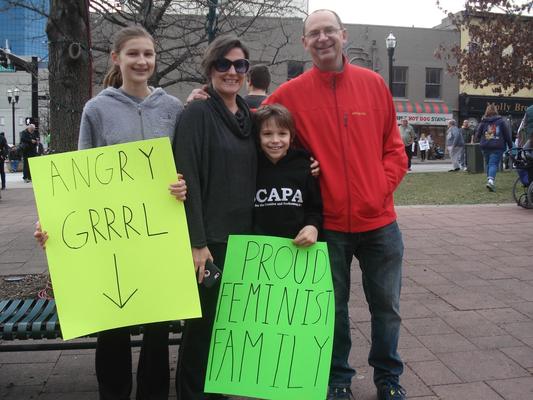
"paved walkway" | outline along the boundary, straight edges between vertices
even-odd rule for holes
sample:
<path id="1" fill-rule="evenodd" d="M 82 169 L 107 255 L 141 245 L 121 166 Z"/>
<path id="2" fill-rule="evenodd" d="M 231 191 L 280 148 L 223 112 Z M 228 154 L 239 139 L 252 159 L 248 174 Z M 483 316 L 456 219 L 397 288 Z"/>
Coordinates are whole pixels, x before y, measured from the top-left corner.
<path id="1" fill-rule="evenodd" d="M 399 207 L 398 212 L 406 249 L 401 309 L 403 317 L 400 350 L 406 366 L 402 380 L 411 400 L 533 400 L 533 250 L 531 239 L 533 232 L 533 212 L 510 204 L 499 206 L 433 206 Z M 0 397 L 14 400 L 31 399 L 79 400 L 96 398 L 96 381 L 93 368 L 94 350 L 0 353 Z M 32 240 L 33 224 L 37 218 L 30 184 L 21 181 L 8 183 L 8 191 L 3 191 L 0 205 L 0 275 L 46 272 L 46 259 Z M 358 400 L 376 400 L 372 379 L 372 372 L 366 361 L 370 341 L 369 316 L 364 299 L 358 269 L 354 267 L 350 307 L 353 347 L 350 359 L 359 372 L 351 385 Z M 176 348 L 172 348 L 172 366 L 175 366 Z"/>

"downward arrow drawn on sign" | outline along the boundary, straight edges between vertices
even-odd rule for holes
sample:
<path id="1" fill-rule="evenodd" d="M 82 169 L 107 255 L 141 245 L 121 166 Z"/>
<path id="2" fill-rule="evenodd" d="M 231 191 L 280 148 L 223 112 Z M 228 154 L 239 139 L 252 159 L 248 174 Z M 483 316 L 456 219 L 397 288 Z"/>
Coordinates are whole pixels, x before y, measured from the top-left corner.
<path id="1" fill-rule="evenodd" d="M 126 305 L 131 298 L 137 291 L 139 289 L 135 289 L 123 303 L 121 294 L 120 285 L 116 256 L 117 255 L 113 254 L 114 258 L 115 272 L 116 278 L 116 282 L 118 293 L 118 302 L 105 293 L 102 294 L 106 297 L 118 307 L 121 309 Z"/>

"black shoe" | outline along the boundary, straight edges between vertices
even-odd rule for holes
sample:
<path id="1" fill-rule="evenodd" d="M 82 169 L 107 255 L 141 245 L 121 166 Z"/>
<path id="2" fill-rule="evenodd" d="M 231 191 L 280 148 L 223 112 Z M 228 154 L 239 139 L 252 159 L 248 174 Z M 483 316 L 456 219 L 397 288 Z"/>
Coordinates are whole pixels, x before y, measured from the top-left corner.
<path id="1" fill-rule="evenodd" d="M 398 384 L 389 383 L 385 383 L 378 386 L 377 392 L 378 396 L 378 400 L 406 400 L 407 398 L 406 391 L 402 386 Z"/>
<path id="2" fill-rule="evenodd" d="M 328 391 L 327 400 L 355 400 L 355 399 L 351 391 L 350 387 L 330 387 Z"/>

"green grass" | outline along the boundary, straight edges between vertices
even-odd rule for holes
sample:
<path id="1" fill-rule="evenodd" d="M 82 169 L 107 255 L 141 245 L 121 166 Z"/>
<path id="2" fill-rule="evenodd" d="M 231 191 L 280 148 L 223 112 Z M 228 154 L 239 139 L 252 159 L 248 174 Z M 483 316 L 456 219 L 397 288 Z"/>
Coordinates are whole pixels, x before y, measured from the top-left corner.
<path id="1" fill-rule="evenodd" d="M 485 204 L 514 203 L 512 189 L 517 176 L 516 171 L 506 171 L 497 173 L 496 182 L 496 192 L 489 192 L 485 186 L 486 180 L 485 174 L 472 174 L 465 172 L 443 172 L 411 173 L 406 175 L 394 196 L 396 205 L 442 205 L 465 204 Z"/>

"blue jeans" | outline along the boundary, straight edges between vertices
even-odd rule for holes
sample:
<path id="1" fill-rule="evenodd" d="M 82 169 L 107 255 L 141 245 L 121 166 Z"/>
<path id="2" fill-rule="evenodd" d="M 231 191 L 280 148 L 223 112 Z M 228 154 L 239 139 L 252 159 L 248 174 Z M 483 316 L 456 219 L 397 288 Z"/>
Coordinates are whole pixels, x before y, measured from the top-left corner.
<path id="1" fill-rule="evenodd" d="M 483 150 L 483 154 L 485 162 L 487 178 L 494 179 L 496 178 L 496 174 L 499 168 L 502 158 L 504 150 Z"/>
<path id="2" fill-rule="evenodd" d="M 348 305 L 350 290 L 350 268 L 353 256 L 358 259 L 362 273 L 363 288 L 371 316 L 371 347 L 368 359 L 369 364 L 374 368 L 374 381 L 376 385 L 385 382 L 398 383 L 403 370 L 403 363 L 397 351 L 401 319 L 399 313 L 399 304 L 401 285 L 403 246 L 402 236 L 397 223 L 393 223 L 372 231 L 357 233 L 347 233 L 325 230 L 323 236 L 328 245 L 333 280 L 335 299 L 335 324 L 332 359 L 329 383 L 330 387 L 349 387 L 355 371 L 348 363 L 351 342 Z"/>

